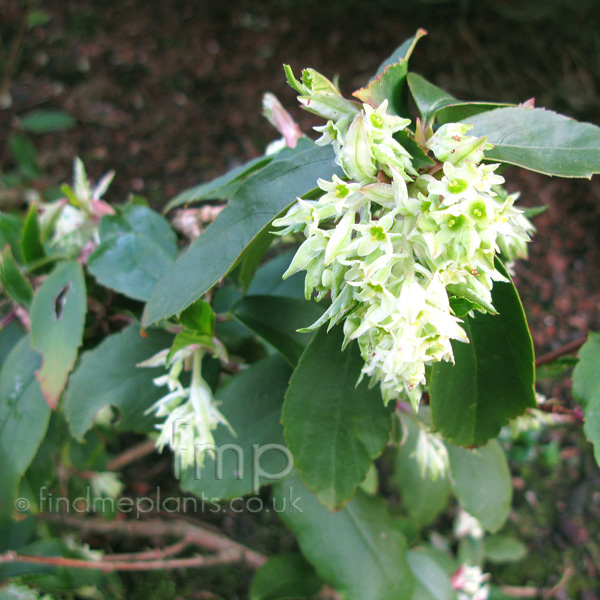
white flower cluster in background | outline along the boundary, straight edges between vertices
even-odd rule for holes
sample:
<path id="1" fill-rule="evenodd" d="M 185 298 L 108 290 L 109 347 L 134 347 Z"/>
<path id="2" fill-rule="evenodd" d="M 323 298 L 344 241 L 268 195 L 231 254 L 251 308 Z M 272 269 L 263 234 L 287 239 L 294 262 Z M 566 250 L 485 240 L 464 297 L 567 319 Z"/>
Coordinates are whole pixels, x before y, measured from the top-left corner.
<path id="1" fill-rule="evenodd" d="M 398 133 L 413 135 L 407 128 L 411 121 L 392 114 L 385 99 L 377 108 L 345 99 L 331 82 L 314 70 L 305 70 L 301 82 L 286 68 L 289 83 L 300 93 L 299 101 L 308 110 L 328 119 L 325 126 L 314 128 L 321 133 L 318 145 L 332 144 L 345 177 L 317 181 L 323 193 L 318 200 L 299 199 L 282 218 L 273 221 L 280 235 L 303 233 L 305 238 L 284 277 L 305 270 L 305 298 L 331 298 L 331 307 L 308 331 L 328 322 L 330 327 L 343 320 L 345 344 L 357 339 L 365 364 L 363 373 L 380 385 L 385 401 L 407 396 L 416 406 L 426 381 L 426 367 L 437 361 L 453 361 L 451 340 L 469 341 L 449 302 L 452 295 L 469 299 L 477 309 L 493 312 L 491 293 L 493 282 L 506 279 L 495 267 L 495 257 L 501 250 L 511 257 L 524 256 L 532 226 L 515 204 L 518 194 L 508 194 L 500 187 L 505 180 L 495 172 L 499 165 L 481 164 L 485 151 L 491 147 L 485 139 L 467 135 L 470 126 L 462 123 L 446 123 L 420 145 L 437 160 L 430 166 L 418 169 L 412 156 L 398 140 Z"/>
<path id="2" fill-rule="evenodd" d="M 71 257 L 76 258 L 83 252 L 87 254 L 91 253 L 99 243 L 98 230 L 101 217 L 107 215 L 115 214 L 115 210 L 107 203 L 101 199 L 114 178 L 114 171 L 108 172 L 92 187 L 83 163 L 80 158 L 75 158 L 73 169 L 73 188 L 65 184 L 61 189 L 65 197 L 50 203 L 40 203 L 40 224 L 43 232 L 49 239 L 50 246 L 59 249 Z"/>
<path id="3" fill-rule="evenodd" d="M 170 349 L 165 349 L 137 366 L 144 367 L 154 367 L 165 366 L 169 370 L 166 374 L 154 379 L 153 383 L 159 387 L 167 386 L 168 392 L 145 412 L 153 412 L 158 417 L 166 418 L 155 427 L 161 432 L 156 442 L 157 449 L 162 450 L 167 444 L 176 455 L 176 467 L 183 469 L 190 467 L 202 467 L 205 454 L 214 454 L 215 444 L 213 433 L 220 423 L 226 426 L 234 433 L 226 419 L 218 409 L 218 404 L 209 385 L 202 377 L 202 360 L 205 350 L 197 346 L 191 345 L 177 351 L 169 358 Z M 180 380 L 185 367 L 191 370 L 191 381 L 189 386 L 184 386 Z"/>

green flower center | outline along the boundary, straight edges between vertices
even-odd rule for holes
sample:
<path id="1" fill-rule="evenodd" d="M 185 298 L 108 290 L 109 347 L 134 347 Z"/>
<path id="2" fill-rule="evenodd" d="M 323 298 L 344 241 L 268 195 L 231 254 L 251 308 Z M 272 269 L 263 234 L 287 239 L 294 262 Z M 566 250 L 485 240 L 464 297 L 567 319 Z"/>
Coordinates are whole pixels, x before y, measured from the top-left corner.
<path id="1" fill-rule="evenodd" d="M 380 115 L 376 114 L 372 114 L 370 118 L 370 120 L 373 126 L 377 128 L 382 128 L 384 124 L 384 120 L 383 119 Z"/>
<path id="2" fill-rule="evenodd" d="M 372 226 L 374 227 L 371 227 L 370 231 L 373 241 L 381 241 L 379 242 L 385 241 L 386 237 L 385 232 L 382 227 L 376 226 Z"/>
<path id="3" fill-rule="evenodd" d="M 448 183 L 448 190 L 453 194 L 458 194 L 466 190 L 468 186 L 467 182 L 463 180 L 459 179 L 454 179 Z"/>
<path id="4" fill-rule="evenodd" d="M 344 184 L 339 184 L 336 188 L 334 193 L 337 198 L 344 198 L 349 195 L 349 190 L 348 186 Z"/>
<path id="5" fill-rule="evenodd" d="M 448 221 L 447 222 L 447 227 L 452 230 L 457 230 L 462 227 L 465 222 L 465 215 L 461 215 L 457 217 L 450 217 Z"/>
<path id="6" fill-rule="evenodd" d="M 477 202 L 471 206 L 470 210 L 470 214 L 476 219 L 480 219 L 486 217 L 486 208 L 484 202 Z"/>

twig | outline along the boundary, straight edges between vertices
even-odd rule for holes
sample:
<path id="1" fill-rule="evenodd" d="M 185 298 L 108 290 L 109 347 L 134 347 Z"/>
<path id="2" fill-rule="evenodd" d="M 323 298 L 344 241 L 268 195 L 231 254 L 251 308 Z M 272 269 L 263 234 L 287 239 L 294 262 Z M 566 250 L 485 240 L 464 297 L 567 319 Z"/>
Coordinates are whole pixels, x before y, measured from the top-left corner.
<path id="1" fill-rule="evenodd" d="M 565 355 L 575 353 L 586 341 L 588 336 L 571 342 L 557 349 L 547 353 L 537 358 L 535 363 L 536 367 L 550 363 Z"/>
<path id="2" fill-rule="evenodd" d="M 124 561 L 135 561 L 161 559 L 163 558 L 176 556 L 182 552 L 186 547 L 190 545 L 188 541 L 184 539 L 172 545 L 161 548 L 156 548 L 152 550 L 132 553 L 124 553 L 105 555 L 100 559 L 107 562 Z"/>
<path id="3" fill-rule="evenodd" d="M 171 537 L 185 540 L 188 544 L 197 546 L 210 551 L 234 555 L 238 557 L 230 562 L 244 562 L 254 568 L 258 568 L 268 560 L 265 556 L 246 547 L 232 540 L 220 533 L 210 531 L 201 526 L 177 520 L 167 522 L 159 519 L 153 519 L 142 521 L 108 521 L 98 518 L 84 518 L 52 513 L 40 513 L 37 518 L 46 522 L 54 523 L 58 525 L 80 529 L 83 533 L 87 532 L 104 533 L 113 533 L 126 536 L 149 537 Z"/>
<path id="4" fill-rule="evenodd" d="M 11 551 L 0 555 L 0 564 L 16 562 L 50 565 L 62 567 L 103 570 L 103 572 L 122 571 L 136 571 L 159 570 L 195 567 L 206 567 L 233 563 L 241 561 L 238 553 L 230 551 L 224 551 L 212 556 L 198 555 L 190 558 L 181 558 L 138 561 L 100 561 L 31 555 L 26 555 Z"/>
<path id="5" fill-rule="evenodd" d="M 540 594 L 537 588 L 529 587 L 502 586 L 501 591 L 504 595 L 516 598 L 538 598 Z"/>
<path id="6" fill-rule="evenodd" d="M 146 440 L 129 448 L 109 462 L 108 463 L 106 468 L 110 471 L 116 471 L 131 463 L 136 461 L 154 452 L 156 448 L 154 441 L 150 440 Z"/>

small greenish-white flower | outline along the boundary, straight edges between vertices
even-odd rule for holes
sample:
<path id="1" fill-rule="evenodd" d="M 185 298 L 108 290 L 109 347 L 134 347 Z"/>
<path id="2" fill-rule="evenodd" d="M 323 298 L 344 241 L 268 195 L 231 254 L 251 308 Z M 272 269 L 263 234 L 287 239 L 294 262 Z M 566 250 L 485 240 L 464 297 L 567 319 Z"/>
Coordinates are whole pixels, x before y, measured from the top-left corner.
<path id="1" fill-rule="evenodd" d="M 454 536 L 458 539 L 462 539 L 468 537 L 475 539 L 482 539 L 484 536 L 484 532 L 483 528 L 478 520 L 468 512 L 461 508 L 458 513 L 453 525 Z"/>
<path id="2" fill-rule="evenodd" d="M 487 143 L 487 137 L 481 137 L 467 136 L 466 132 L 472 128 L 472 125 L 460 123 L 449 123 L 441 126 L 427 142 L 427 146 L 434 154 L 437 159 L 441 162 L 449 162 L 454 165 L 459 165 L 465 161 L 470 161 L 476 164 L 480 163 L 484 155 L 484 151 L 492 148 L 493 146 Z"/>
<path id="3" fill-rule="evenodd" d="M 489 580 L 489 574 L 483 573 L 481 567 L 467 564 L 462 564 L 459 568 L 453 575 L 451 580 L 453 588 L 457 591 L 457 600 L 487 600 L 489 596 L 490 590 L 488 582 Z"/>
<path id="4" fill-rule="evenodd" d="M 96 472 L 91 475 L 90 483 L 94 497 L 104 497 L 114 499 L 120 496 L 124 488 L 124 484 L 120 481 L 118 473 L 113 472 Z"/>
<path id="5" fill-rule="evenodd" d="M 114 214 L 114 209 L 107 203 L 101 199 L 112 181 L 114 175 L 112 171 L 104 175 L 94 187 L 90 184 L 82 159 L 76 158 L 74 162 L 73 187 L 65 185 L 61 188 L 65 195 L 63 199 L 50 203 L 41 203 L 40 208 L 40 219 L 42 230 L 50 241 L 50 245 L 58 248 L 70 256 L 76 257 L 87 247 L 98 243 L 98 227 L 100 218 L 105 215 Z"/>
<path id="6" fill-rule="evenodd" d="M 154 380 L 156 386 L 167 386 L 169 392 L 148 409 L 147 413 L 153 413 L 158 417 L 166 417 L 165 421 L 156 425 L 160 433 L 156 442 L 157 449 L 162 450 L 167 444 L 176 455 L 177 467 L 183 469 L 193 466 L 202 466 L 205 454 L 213 455 L 215 446 L 213 431 L 221 424 L 226 426 L 233 432 L 228 422 L 218 409 L 218 405 L 209 386 L 203 378 L 201 370 L 202 360 L 205 350 L 194 346 L 187 346 L 174 354 L 168 366 L 170 371 L 165 375 Z M 168 350 L 161 352 L 138 366 L 167 366 Z M 186 388 L 181 384 L 179 377 L 187 362 L 192 372 L 191 384 Z"/>
<path id="7" fill-rule="evenodd" d="M 395 133 L 404 129 L 411 123 L 410 119 L 402 118 L 388 113 L 388 100 L 386 99 L 375 109 L 365 103 L 363 107 L 365 114 L 365 122 L 368 135 L 374 141 L 382 141 L 390 137 Z"/>

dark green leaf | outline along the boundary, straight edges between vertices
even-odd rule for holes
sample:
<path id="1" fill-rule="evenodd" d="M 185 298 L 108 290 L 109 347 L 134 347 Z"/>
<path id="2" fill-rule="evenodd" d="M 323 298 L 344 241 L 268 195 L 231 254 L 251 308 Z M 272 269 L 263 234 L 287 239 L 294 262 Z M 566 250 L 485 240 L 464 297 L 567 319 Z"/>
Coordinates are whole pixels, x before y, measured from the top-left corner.
<path id="1" fill-rule="evenodd" d="M 176 335 L 167 357 L 167 364 L 171 361 L 176 352 L 191 345 L 197 345 L 214 350 L 213 336 L 196 332 L 186 329 L 185 329 Z"/>
<path id="2" fill-rule="evenodd" d="M 88 267 L 89 272 L 97 279 L 100 284 L 137 300 L 148 301 L 158 281 L 173 268 L 173 260 L 160 245 L 144 235 L 132 232 L 113 236 L 105 240 L 89 258 Z"/>
<path id="3" fill-rule="evenodd" d="M 42 366 L 36 374 L 42 391 L 50 407 L 55 408 L 77 357 L 78 349 L 82 342 L 87 306 L 86 288 L 83 270 L 80 264 L 74 261 L 60 263 L 36 292 L 30 311 L 32 348 L 42 354 Z"/>
<path id="4" fill-rule="evenodd" d="M 76 120 L 67 112 L 60 110 L 38 110 L 27 113 L 20 121 L 20 125 L 23 130 L 33 133 L 49 133 L 62 131 L 72 129 L 76 124 Z"/>
<path id="5" fill-rule="evenodd" d="M 523 559 L 527 554 L 527 548 L 523 542 L 511 536 L 497 534 L 485 538 L 485 559 L 493 563 L 502 564 L 517 562 Z"/>
<path id="6" fill-rule="evenodd" d="M 400 142 L 403 147 L 409 152 L 412 157 L 412 164 L 414 168 L 419 169 L 427 168 L 436 165 L 434 161 L 428 157 L 411 136 L 411 134 L 406 130 L 402 130 L 393 135 L 395 139 Z"/>
<path id="7" fill-rule="evenodd" d="M 288 159 L 276 160 L 243 183 L 227 206 L 201 236 L 197 238 L 186 253 L 182 255 L 154 290 L 145 311 L 144 322 L 149 324 L 179 313 L 200 297 L 226 275 L 237 262 L 243 251 L 261 231 L 268 229 L 272 220 L 300 196 L 312 188 L 319 177 L 330 178 L 333 173 L 342 174 L 334 164 L 332 147 L 327 146 L 319 147 L 313 145 L 310 149 L 298 152 Z"/>
<path id="8" fill-rule="evenodd" d="M 32 204 L 28 212 L 23 229 L 23 232 L 20 244 L 23 258 L 25 264 L 30 264 L 45 258 L 46 252 L 41 239 L 41 233 L 37 210 L 36 206 Z"/>
<path id="9" fill-rule="evenodd" d="M 214 332 L 216 317 L 215 313 L 210 304 L 204 300 L 198 300 L 181 313 L 179 319 L 182 325 L 188 329 L 201 334 L 212 336 Z"/>
<path id="10" fill-rule="evenodd" d="M 324 327 L 317 333 L 304 352 L 290 382 L 283 413 L 283 421 L 286 439 L 305 483 L 330 508 L 339 509 L 351 498 L 357 487 L 364 479 L 374 459 L 381 454 L 388 439 L 391 423 L 389 412 L 384 405 L 378 388 L 370 389 L 366 380 L 357 386 L 363 363 L 357 344 L 352 342 L 342 354 L 341 347 L 344 339 L 342 328 L 338 326 L 327 335 Z"/>
<path id="11" fill-rule="evenodd" d="M 450 477 L 454 493 L 465 510 L 477 519 L 486 530 L 494 532 L 500 529 L 508 516 L 512 499 L 512 488 L 511 477 L 505 454 L 501 447 L 496 440 L 491 440 L 487 445 L 471 450 L 464 449 L 447 443 L 448 454 L 450 461 Z"/>
<path id="12" fill-rule="evenodd" d="M 579 362 L 573 372 L 573 393 L 576 399 L 582 403 L 585 417 L 584 430 L 587 439 L 593 444 L 596 461 L 600 465 L 600 334 L 590 331 L 588 339 L 579 352 Z"/>
<path id="13" fill-rule="evenodd" d="M 282 253 L 263 264 L 257 271 L 247 291 L 248 295 L 262 295 L 281 296 L 301 299 L 305 299 L 304 281 L 304 277 L 303 273 L 297 273 L 283 280 L 282 276 L 288 268 L 295 254 L 295 250 L 290 250 Z"/>
<path id="14" fill-rule="evenodd" d="M 309 563 L 299 554 L 272 555 L 263 566 L 258 569 L 252 581 L 250 595 L 250 600 L 289 600 L 310 598 L 317 594 L 323 585 L 323 581 L 317 574 Z"/>
<path id="15" fill-rule="evenodd" d="M 31 350 L 29 337 L 25 337 L 17 343 L 4 363 L 0 372 L 0 474 L 0 513 L 12 512 L 14 500 L 20 479 L 32 460 L 45 434 L 51 410 L 44 399 L 35 376 L 40 363 L 39 356 Z"/>
<path id="16" fill-rule="evenodd" d="M 600 127 L 587 123 L 581 123 L 567 117 L 548 110 L 517 107 L 495 109 L 465 120 L 475 126 L 468 135 L 487 136 L 489 142 L 495 145 L 494 149 L 486 152 L 486 159 L 515 165 L 544 174 L 565 177 L 589 177 L 600 172 Z"/>
<path id="17" fill-rule="evenodd" d="M 388 66 L 398 63 L 401 60 L 408 60 L 412 53 L 416 44 L 423 36 L 427 35 L 427 32 L 423 29 L 419 29 L 414 36 L 404 41 L 379 67 L 376 76 L 381 75 Z"/>
<path id="18" fill-rule="evenodd" d="M 455 594 L 450 577 L 447 574 L 442 566 L 428 553 L 418 549 L 410 550 L 407 554 L 408 563 L 415 577 L 415 588 L 411 600 L 455 600 Z"/>
<path id="19" fill-rule="evenodd" d="M 163 368 L 146 368 L 136 367 L 137 363 L 147 360 L 158 352 L 171 346 L 173 337 L 164 331 L 150 330 L 143 336 L 137 325 L 133 324 L 121 332 L 108 336 L 98 347 L 83 353 L 79 365 L 72 375 L 66 393 L 64 410 L 74 436 L 80 439 L 92 425 L 95 414 L 104 406 L 111 405 L 120 409 L 121 417 L 117 425 L 118 430 L 147 432 L 155 421 L 150 417 L 143 412 L 165 394 L 165 388 L 154 387 L 152 380 L 165 372 Z"/>
<path id="20" fill-rule="evenodd" d="M 0 281 L 6 292 L 14 302 L 28 308 L 33 298 L 33 289 L 30 283 L 24 276 L 11 253 L 10 245 L 5 250 L 1 258 L 0 271 Z"/>
<path id="21" fill-rule="evenodd" d="M 216 460 L 206 454 L 204 468 L 190 468 L 183 473 L 182 487 L 186 490 L 207 498 L 233 498 L 251 493 L 258 493 L 259 487 L 285 476 L 291 468 L 291 457 L 286 449 L 281 422 L 281 409 L 291 370 L 279 356 L 273 356 L 255 364 L 235 377 L 226 387 L 217 392 L 217 399 L 222 402 L 220 409 L 236 433 L 235 438 L 225 426 L 219 426 L 215 432 Z"/>
<path id="22" fill-rule="evenodd" d="M 169 201 L 164 210 L 165 213 L 179 206 L 202 200 L 229 199 L 236 192 L 239 187 L 248 177 L 266 166 L 276 157 L 272 156 L 262 156 L 251 160 L 244 164 L 234 168 L 222 175 L 208 182 L 202 183 L 179 194 Z"/>
<path id="23" fill-rule="evenodd" d="M 406 118 L 407 112 L 405 97 L 406 77 L 408 70 L 408 62 L 403 59 L 397 63 L 386 67 L 383 73 L 374 79 L 365 87 L 354 92 L 353 96 L 377 109 L 384 100 L 388 99 L 388 111 Z"/>
<path id="24" fill-rule="evenodd" d="M 135 204 L 129 204 L 122 209 L 122 214 L 133 232 L 143 235 L 160 246 L 170 258 L 175 259 L 177 254 L 177 237 L 175 232 L 167 220 L 158 213 L 146 206 Z"/>
<path id="25" fill-rule="evenodd" d="M 481 445 L 498 434 L 501 428 L 514 418 L 524 413 L 527 408 L 536 406 L 534 383 L 535 374 L 533 347 L 522 306 L 513 283 L 495 282 L 493 290 L 493 303 L 499 315 L 481 314 L 464 318 L 464 327 L 470 339 L 469 345 L 459 342 L 453 343 L 455 363 L 441 362 L 434 365 L 430 389 L 432 420 L 434 428 L 442 433 L 445 438 L 455 444 L 464 446 Z"/>
<path id="26" fill-rule="evenodd" d="M 431 441 L 431 436 L 422 429 L 418 422 L 413 416 L 406 414 L 401 414 L 401 421 L 403 433 L 401 446 L 395 462 L 395 476 L 400 492 L 401 499 L 416 527 L 422 527 L 434 522 L 442 511 L 447 507 L 450 497 L 450 485 L 447 472 L 447 456 L 445 448 L 438 445 Z M 435 456 L 434 462 L 429 459 L 429 453 L 440 453 L 441 449 L 444 455 L 440 458 L 445 462 L 445 468 L 438 468 L 439 456 Z"/>
<path id="27" fill-rule="evenodd" d="M 237 278 L 244 293 L 246 293 L 250 285 L 258 267 L 263 259 L 266 252 L 271 245 L 275 237 L 270 231 L 263 230 L 243 252 L 238 261 L 239 265 L 236 271 L 239 271 Z M 235 271 L 233 275 L 235 279 Z"/>
<path id="28" fill-rule="evenodd" d="M 384 502 L 379 498 L 370 496 L 359 490 L 353 500 L 338 512 L 330 512 L 302 483 L 297 473 L 274 486 L 274 505 L 280 513 L 281 517 L 297 537 L 304 556 L 311 562 L 319 574 L 335 588 L 350 598 L 364 600 L 395 600 L 412 598 L 414 578 L 407 563 L 407 547 L 405 539 L 388 513 Z"/>
<path id="29" fill-rule="evenodd" d="M 248 296 L 237 302 L 232 309 L 234 316 L 251 330 L 275 347 L 292 365 L 296 364 L 313 335 L 298 333 L 297 329 L 309 326 L 322 316 L 325 309 L 315 303 L 293 298 L 269 296 Z"/>
<path id="30" fill-rule="evenodd" d="M 421 76 L 415 73 L 408 73 L 407 82 L 418 109 L 423 119 L 428 120 L 437 115 L 441 123 L 459 121 L 479 113 L 510 105 L 500 103 L 478 102 L 467 102 L 461 101 L 429 82 Z"/>
<path id="31" fill-rule="evenodd" d="M 0 250 L 4 249 L 8 244 L 10 247 L 13 255 L 16 260 L 21 262 L 22 258 L 20 242 L 24 225 L 24 222 L 22 218 L 15 215 L 0 212 Z"/>
<path id="32" fill-rule="evenodd" d="M 38 154 L 34 145 L 26 136 L 20 135 L 12 135 L 9 139 L 9 146 L 11 154 L 19 170 L 23 176 L 29 179 L 37 179 L 41 174 L 38 162 Z"/>
<path id="33" fill-rule="evenodd" d="M 0 330 L 0 368 L 14 347 L 24 335 L 23 329 L 16 318 Z"/>

